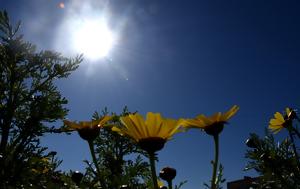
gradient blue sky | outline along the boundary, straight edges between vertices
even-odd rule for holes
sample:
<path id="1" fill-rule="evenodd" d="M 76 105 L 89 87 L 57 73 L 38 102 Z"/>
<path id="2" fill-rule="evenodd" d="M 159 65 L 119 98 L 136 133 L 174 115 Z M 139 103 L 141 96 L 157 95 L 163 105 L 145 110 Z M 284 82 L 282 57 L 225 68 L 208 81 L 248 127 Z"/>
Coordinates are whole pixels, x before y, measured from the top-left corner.
<path id="1" fill-rule="evenodd" d="M 286 106 L 300 107 L 299 75 L 300 67 L 300 2 L 295 0 L 284 1 L 270 0 L 226 0 L 171 1 L 165 0 L 124 0 L 98 1 L 18 0 L 0 0 L 0 9 L 6 9 L 14 21 L 23 20 L 21 32 L 25 34 L 25 39 L 37 44 L 38 48 L 57 50 L 68 56 L 73 54 L 67 51 L 69 31 L 62 29 L 71 17 L 79 12 L 81 6 L 74 8 L 74 4 L 91 5 L 95 14 L 109 13 L 109 26 L 119 34 L 119 40 L 107 58 L 93 62 L 87 60 L 67 79 L 57 82 L 58 87 L 69 101 L 67 106 L 70 110 L 68 118 L 72 120 L 89 120 L 94 111 L 107 107 L 114 112 L 120 112 L 126 104 L 132 112 L 136 110 L 143 114 L 149 111 L 160 112 L 165 116 L 173 118 L 193 117 L 201 113 L 209 115 L 218 111 L 226 111 L 234 104 L 240 105 L 240 110 L 226 127 L 221 135 L 221 162 L 225 167 L 225 178 L 229 181 L 239 179 L 246 175 L 254 176 L 254 172 L 243 172 L 246 161 L 244 157 L 246 149 L 244 142 L 252 131 L 261 135 L 275 111 L 282 111 Z M 185 133 L 176 135 L 159 154 L 158 170 L 165 166 L 175 167 L 178 172 L 176 181 L 189 180 L 184 189 L 203 188 L 202 184 L 210 179 L 212 171 L 210 161 L 213 157 L 213 139 L 197 130 Z M 67 170 L 83 169 L 83 159 L 90 159 L 87 145 L 75 132 L 72 136 L 60 135 L 48 135 L 42 141 L 52 150 L 56 150 L 63 161 L 61 168 Z M 65 3 L 65 9 L 57 8 L 60 1 Z M 286 135 L 283 131 L 278 137 Z"/>

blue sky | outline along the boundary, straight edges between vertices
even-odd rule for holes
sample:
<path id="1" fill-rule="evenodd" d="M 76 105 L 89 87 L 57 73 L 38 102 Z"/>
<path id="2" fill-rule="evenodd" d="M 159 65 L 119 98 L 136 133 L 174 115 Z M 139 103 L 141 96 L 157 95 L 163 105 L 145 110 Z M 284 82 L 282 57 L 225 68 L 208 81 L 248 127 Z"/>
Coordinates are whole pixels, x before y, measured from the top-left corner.
<path id="1" fill-rule="evenodd" d="M 102 15 L 106 14 L 109 26 L 118 34 L 119 39 L 106 58 L 95 61 L 85 60 L 78 69 L 67 79 L 58 81 L 57 84 L 62 93 L 70 102 L 67 106 L 70 110 L 68 118 L 72 120 L 89 120 L 93 112 L 101 110 L 105 107 L 114 112 L 120 112 L 126 104 L 131 111 L 138 110 L 142 115 L 149 111 L 160 112 L 165 116 L 173 118 L 194 117 L 201 113 L 209 115 L 219 111 L 225 112 L 234 104 L 240 105 L 240 110 L 226 127 L 221 135 L 221 162 L 225 167 L 225 178 L 229 181 L 239 179 L 246 175 L 256 175 L 252 172 L 242 172 L 247 161 L 243 158 L 246 151 L 245 141 L 252 131 L 262 135 L 269 120 L 276 111 L 282 111 L 286 106 L 299 107 L 299 85 L 300 15 L 298 1 L 255 0 L 249 1 L 232 0 L 224 1 L 194 1 L 138 0 L 86 1 L 80 6 L 76 6 L 80 1 L 34 0 L 0 0 L 0 8 L 7 10 L 13 20 L 22 20 L 21 32 L 25 34 L 25 39 L 34 43 L 41 49 L 57 50 L 70 57 L 75 53 L 68 50 L 70 31 L 63 29 L 73 15 L 84 16 L 85 12 L 79 13 L 82 7 L 87 4 L 91 5 L 90 13 Z M 175 167 L 178 173 L 176 181 L 189 180 L 184 189 L 202 188 L 202 184 L 210 179 L 212 171 L 210 161 L 213 157 L 213 139 L 196 129 L 185 133 L 176 135 L 159 154 L 158 169 L 167 166 Z M 60 158 L 64 160 L 61 168 L 65 170 L 83 169 L 83 159 L 90 159 L 87 144 L 79 138 L 76 133 L 70 136 L 61 136 L 51 135 L 44 138 L 44 142 L 52 150 L 57 150 Z M 66 5 L 64 9 L 57 7 L 61 1 Z M 284 137 L 286 133 L 282 132 L 277 138 Z"/>

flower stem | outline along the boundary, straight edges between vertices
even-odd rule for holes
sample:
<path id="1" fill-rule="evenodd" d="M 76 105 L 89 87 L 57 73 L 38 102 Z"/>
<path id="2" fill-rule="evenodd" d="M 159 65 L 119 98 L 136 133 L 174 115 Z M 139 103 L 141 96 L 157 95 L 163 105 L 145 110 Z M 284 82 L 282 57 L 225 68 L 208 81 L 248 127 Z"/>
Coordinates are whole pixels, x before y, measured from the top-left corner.
<path id="1" fill-rule="evenodd" d="M 292 129 L 298 137 L 299 138 L 300 138 L 300 134 L 298 130 L 296 128 L 292 127 Z"/>
<path id="2" fill-rule="evenodd" d="M 158 185 L 156 172 L 155 165 L 155 153 L 149 153 L 149 157 L 151 169 L 152 177 L 153 181 L 154 189 L 158 189 Z"/>
<path id="3" fill-rule="evenodd" d="M 88 140 L 88 142 L 92 158 L 94 164 L 96 168 L 97 174 L 98 177 L 100 181 L 100 185 L 103 187 L 104 182 L 103 181 L 101 178 L 100 171 L 100 169 L 98 165 L 95 153 L 93 141 L 92 140 Z"/>
<path id="4" fill-rule="evenodd" d="M 218 135 L 214 135 L 215 151 L 215 159 L 213 163 L 213 173 L 211 183 L 211 189 L 218 189 L 216 188 L 217 186 L 217 171 L 218 167 L 219 151 L 219 135 L 217 134 Z"/>
<path id="5" fill-rule="evenodd" d="M 299 159 L 297 151 L 294 140 L 293 135 L 291 130 L 288 130 L 289 134 L 292 144 L 293 149 L 295 156 L 297 164 L 298 171 L 299 169 L 300 171 L 300 166 Z"/>
<path id="6" fill-rule="evenodd" d="M 168 183 L 168 189 L 172 189 L 172 180 L 169 180 Z"/>

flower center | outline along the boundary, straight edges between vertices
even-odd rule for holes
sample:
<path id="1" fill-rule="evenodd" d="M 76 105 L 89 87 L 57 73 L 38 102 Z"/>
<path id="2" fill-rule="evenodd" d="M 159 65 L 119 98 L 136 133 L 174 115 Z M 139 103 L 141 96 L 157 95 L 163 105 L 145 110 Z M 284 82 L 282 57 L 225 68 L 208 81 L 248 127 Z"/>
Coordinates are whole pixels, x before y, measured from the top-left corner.
<path id="1" fill-rule="evenodd" d="M 165 139 L 158 137 L 152 137 L 148 138 L 140 139 L 138 143 L 142 149 L 148 152 L 149 153 L 155 153 L 157 151 L 161 150 L 163 148 L 166 141 Z"/>
<path id="2" fill-rule="evenodd" d="M 222 132 L 222 131 L 224 127 L 225 122 L 217 122 L 213 124 L 208 126 L 204 129 L 205 132 L 210 135 L 215 136 Z"/>
<path id="3" fill-rule="evenodd" d="M 77 130 L 81 138 L 88 141 L 93 141 L 98 135 L 99 137 L 100 132 L 100 128 L 98 127 L 87 127 L 85 128 L 79 129 Z"/>
<path id="4" fill-rule="evenodd" d="M 171 181 L 175 178 L 176 174 L 176 169 L 168 167 L 166 167 L 162 169 L 159 174 L 160 178 L 161 178 L 166 181 L 168 182 Z"/>

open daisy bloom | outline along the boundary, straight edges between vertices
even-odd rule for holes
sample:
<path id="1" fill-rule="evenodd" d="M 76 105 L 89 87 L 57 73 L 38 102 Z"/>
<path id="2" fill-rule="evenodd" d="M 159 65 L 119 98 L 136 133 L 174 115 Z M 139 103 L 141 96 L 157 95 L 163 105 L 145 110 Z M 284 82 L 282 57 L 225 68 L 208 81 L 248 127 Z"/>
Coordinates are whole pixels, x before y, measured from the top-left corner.
<path id="1" fill-rule="evenodd" d="M 165 142 L 169 139 L 176 133 L 180 131 L 180 122 L 176 120 L 163 118 L 161 116 L 159 113 L 155 113 L 149 112 L 147 115 L 146 120 L 139 114 L 130 114 L 126 116 L 120 118 L 123 125 L 123 127 L 113 127 L 112 130 L 117 132 L 122 135 L 124 135 L 133 139 L 139 144 L 141 148 L 147 152 L 149 156 L 151 172 L 152 176 L 153 186 L 154 189 L 159 189 L 159 184 L 157 180 L 156 172 L 155 167 L 155 152 L 161 150 L 164 146 Z"/>
<path id="2" fill-rule="evenodd" d="M 111 119 L 111 116 L 104 116 L 100 118 L 101 119 L 90 121 L 86 121 L 74 122 L 66 120 L 63 121 L 66 126 L 67 126 L 69 130 L 74 130 L 78 131 L 79 134 L 82 139 L 89 141 L 89 140 L 93 140 L 99 135 L 100 129 L 101 128 Z"/>
<path id="3" fill-rule="evenodd" d="M 94 164 L 96 168 L 97 173 L 99 177 L 100 184 L 101 186 L 104 182 L 100 177 L 101 171 L 100 173 L 100 168 L 97 161 L 96 154 L 95 156 L 94 144 L 93 142 L 100 133 L 100 129 L 110 120 L 112 119 L 112 116 L 104 116 L 99 119 L 91 121 L 87 121 L 73 122 L 66 120 L 64 120 L 64 124 L 66 125 L 68 130 L 76 130 L 82 139 L 86 140 L 88 142 L 91 154 Z"/>
<path id="4" fill-rule="evenodd" d="M 202 114 L 193 119 L 186 119 L 181 121 L 181 125 L 188 128 L 197 128 L 204 129 L 205 132 L 210 135 L 217 135 L 223 130 L 224 126 L 227 122 L 239 109 L 240 108 L 236 105 L 234 105 L 230 110 L 225 113 L 221 114 L 223 113 L 219 112 L 210 117 L 206 117 L 206 116 Z"/>
<path id="5" fill-rule="evenodd" d="M 127 136 L 135 140 L 145 151 L 153 153 L 162 149 L 166 141 L 171 138 L 174 134 L 178 132 L 180 128 L 179 121 L 171 119 L 162 118 L 159 113 L 155 113 L 149 112 L 147 115 L 146 120 L 139 114 L 130 114 L 126 116 L 120 118 L 122 123 L 125 126 L 120 128 L 118 127 L 113 127 L 112 130 L 118 132 L 119 134 Z"/>
<path id="6" fill-rule="evenodd" d="M 295 111 L 289 108 L 286 108 L 286 115 L 283 116 L 281 113 L 277 112 L 274 114 L 274 118 L 271 119 L 269 123 L 269 127 L 275 134 L 279 132 L 281 129 L 289 127 L 290 124 L 291 126 L 291 122 L 296 116 L 296 115 Z"/>
<path id="7" fill-rule="evenodd" d="M 217 170 L 219 166 L 219 135 L 223 129 L 228 120 L 239 110 L 239 107 L 235 105 L 230 110 L 225 113 L 223 113 L 219 112 L 210 117 L 206 117 L 206 116 L 202 114 L 198 116 L 194 119 L 187 119 L 181 120 L 181 125 L 187 128 L 198 128 L 202 129 L 208 134 L 212 136 L 213 136 L 215 145 L 215 159 L 213 162 L 213 172 L 211 182 L 211 189 L 217 189 L 220 183 L 220 182 L 217 177 Z"/>

